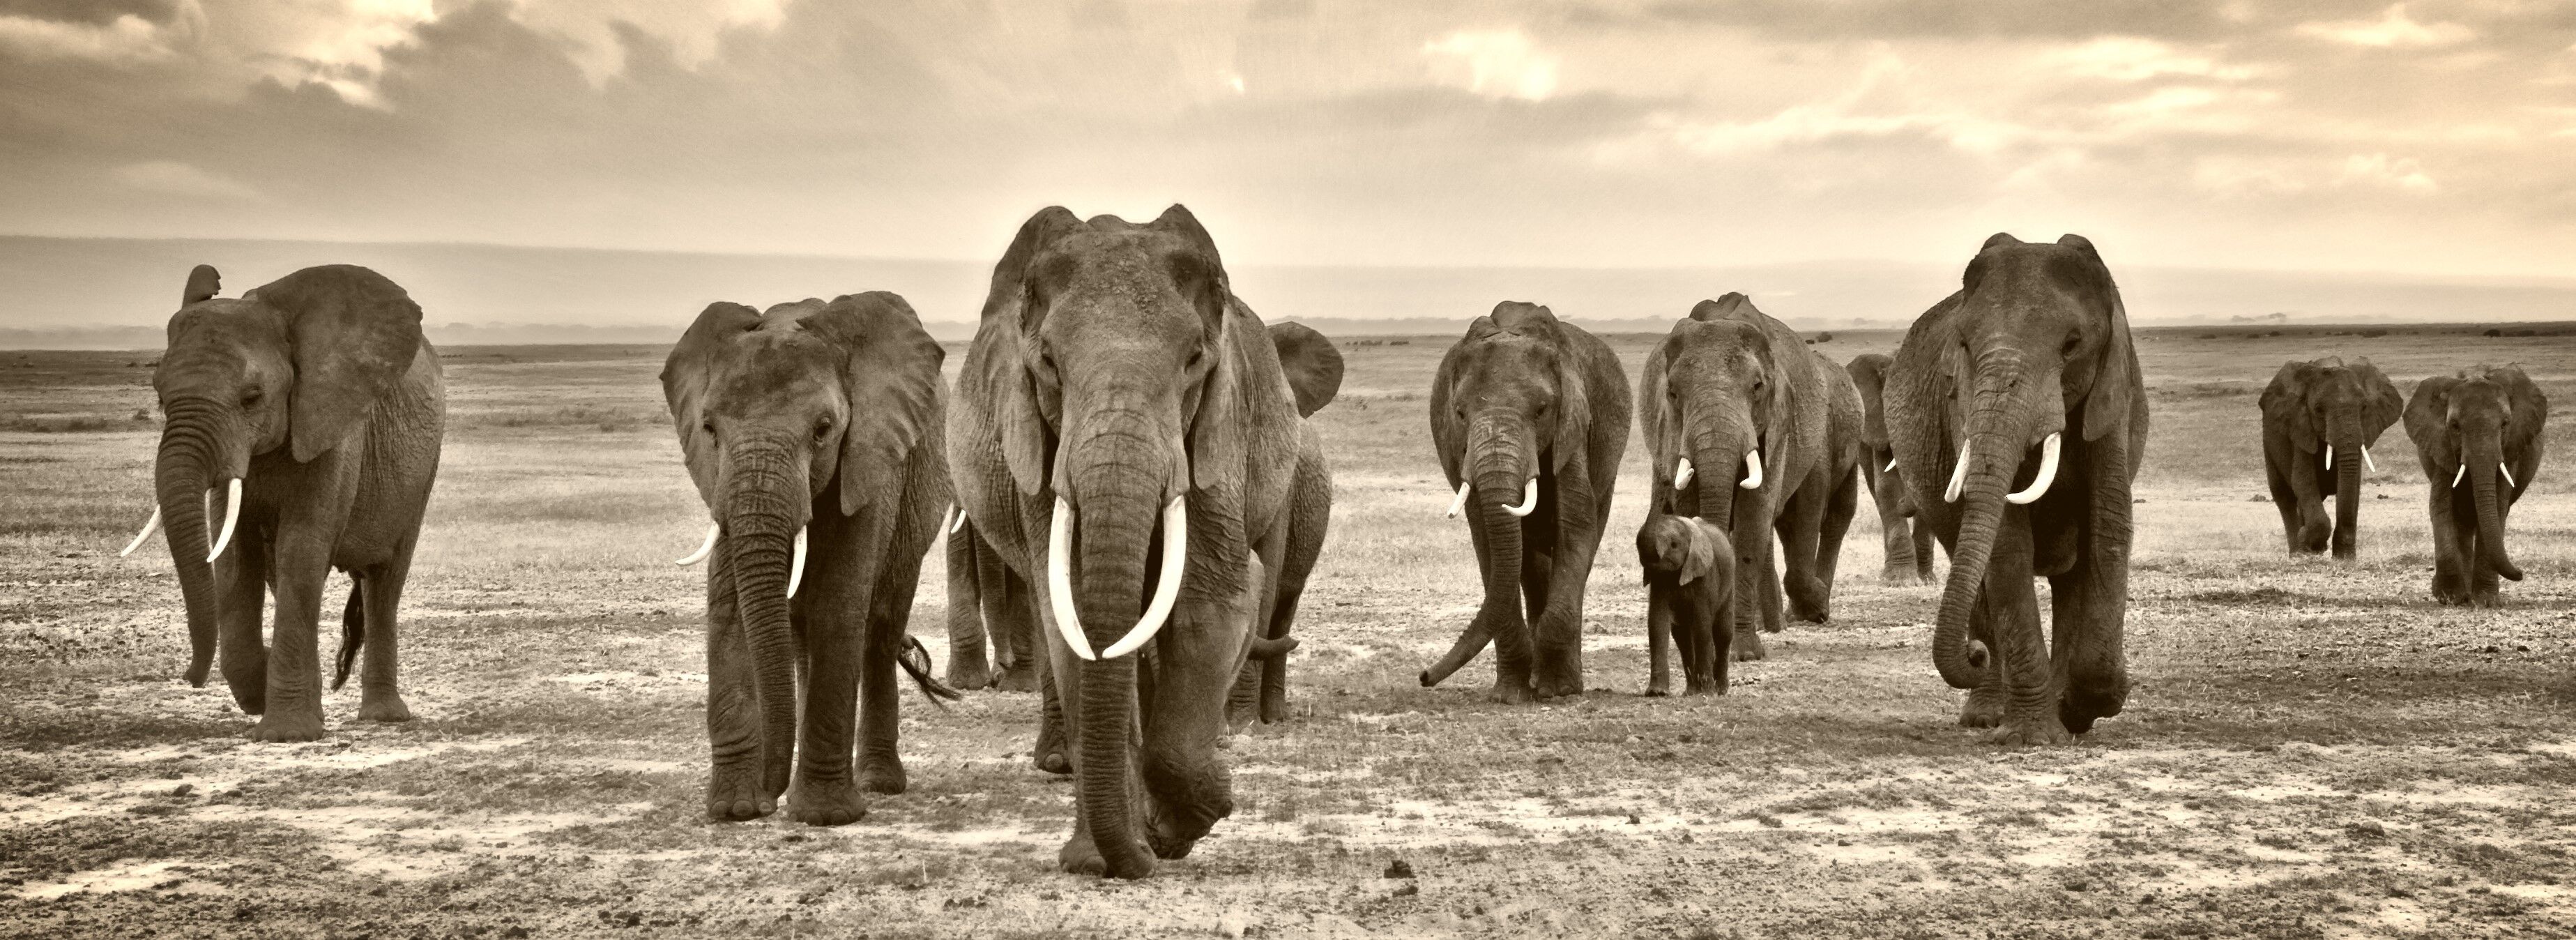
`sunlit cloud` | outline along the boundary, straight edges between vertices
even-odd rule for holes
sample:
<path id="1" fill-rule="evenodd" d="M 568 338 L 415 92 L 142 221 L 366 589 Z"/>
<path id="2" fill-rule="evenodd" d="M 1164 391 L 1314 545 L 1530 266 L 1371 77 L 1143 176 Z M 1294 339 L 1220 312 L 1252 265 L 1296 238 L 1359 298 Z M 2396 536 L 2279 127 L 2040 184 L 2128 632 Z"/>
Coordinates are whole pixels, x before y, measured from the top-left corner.
<path id="1" fill-rule="evenodd" d="M 1421 50 L 1435 60 L 1435 71 L 1444 81 L 1480 95 L 1536 101 L 1547 99 L 1557 90 L 1560 57 L 1542 51 L 1519 29 L 1488 31 L 1458 31 L 1427 42 Z"/>
<path id="2" fill-rule="evenodd" d="M 2467 26 L 2449 22 L 2419 23 L 2408 14 L 2405 2 L 2391 5 L 2378 20 L 2305 23 L 2298 28 L 2302 34 L 2357 46 L 2387 48 L 2442 46 L 2465 42 L 2477 34 Z"/>
<path id="3" fill-rule="evenodd" d="M 2069 75 L 2125 82 L 2137 82 L 2166 77 L 2206 78 L 2227 81 L 2241 81 L 2258 76 L 2262 70 L 2253 66 L 2224 64 L 2212 57 L 2182 52 L 2165 43 L 2138 37 L 2106 37 L 2048 53 L 2045 58 Z"/>
<path id="4" fill-rule="evenodd" d="M 81 59 L 117 64 L 130 64 L 171 58 L 177 54 L 177 46 L 193 41 L 204 26 L 202 12 L 192 3 L 187 3 L 171 23 L 163 26 L 132 14 L 122 14 L 103 24 L 58 21 L 30 16 L 0 14 L 0 53 L 36 59 Z"/>

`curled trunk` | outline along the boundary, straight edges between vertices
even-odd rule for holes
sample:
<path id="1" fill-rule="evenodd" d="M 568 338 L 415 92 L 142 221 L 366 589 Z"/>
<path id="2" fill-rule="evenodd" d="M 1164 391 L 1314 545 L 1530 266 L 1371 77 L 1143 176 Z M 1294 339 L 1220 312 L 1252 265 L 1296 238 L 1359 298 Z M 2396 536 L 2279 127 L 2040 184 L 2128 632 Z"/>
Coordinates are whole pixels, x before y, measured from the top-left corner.
<path id="1" fill-rule="evenodd" d="M 1517 625 L 1523 618 L 1521 573 L 1523 561 L 1522 518 L 1509 513 L 1504 507 L 1521 503 L 1533 473 L 1522 465 L 1518 431 L 1490 419 L 1479 421 L 1471 431 L 1460 475 L 1471 483 L 1472 524 L 1484 542 L 1483 599 L 1478 612 L 1449 651 L 1418 677 L 1424 687 L 1438 684 L 1478 655 L 1508 625 Z M 1526 655 L 1524 650 L 1498 649 L 1498 657 Z"/>
<path id="2" fill-rule="evenodd" d="M 210 546 L 205 497 L 222 462 L 225 416 L 211 402 L 183 399 L 167 404 L 167 419 L 156 456 L 155 494 L 163 519 L 165 537 L 183 593 L 191 650 L 190 664 L 184 676 L 191 686 L 203 687 L 216 653 L 220 611 L 212 564 L 206 557 Z"/>
<path id="3" fill-rule="evenodd" d="M 1145 574 L 1161 501 L 1160 479 L 1144 481 L 1120 467 L 1106 465 L 1073 472 L 1076 482 L 1108 481 L 1079 489 L 1074 509 L 1075 557 L 1065 562 L 1081 576 L 1073 591 L 1084 634 L 1093 650 L 1105 650 L 1120 640 L 1139 621 L 1150 584 Z M 1080 759 L 1076 767 L 1077 808 L 1110 877 L 1135 878 L 1149 874 L 1155 864 L 1136 836 L 1131 774 L 1138 654 L 1081 663 L 1078 728 L 1073 729 Z"/>
<path id="4" fill-rule="evenodd" d="M 790 621 L 790 600 L 787 591 L 800 515 L 790 508 L 799 490 L 783 484 L 761 487 L 755 479 L 744 479 L 728 509 L 724 549 L 729 551 L 739 617 L 753 665 L 755 688 L 761 716 L 763 792 L 774 798 L 786 791 L 794 747 L 796 718 L 796 645 Z M 738 471 L 740 477 L 757 478 L 754 472 Z"/>
<path id="5" fill-rule="evenodd" d="M 1938 611 L 1932 651 L 1935 665 L 1946 683 L 1955 688 L 1976 688 L 1987 659 L 1986 649 L 1968 638 L 1970 616 L 1982 590 L 1991 553 L 2004 512 L 2006 494 L 2027 450 L 2029 417 L 2008 411 L 2002 395 L 1981 391 L 1979 408 L 1968 418 L 1967 453 L 1956 458 L 1970 461 L 1958 502 L 1958 531 L 1951 555 L 1951 565 Z"/>
<path id="6" fill-rule="evenodd" d="M 2472 487 L 2477 523 L 2480 562 L 2507 580 L 2521 581 L 2522 573 L 2510 560 L 2504 547 L 2499 472 L 2502 466 L 2500 446 L 2493 443 L 2473 444 L 2464 450 L 2470 455 L 2468 479 Z M 2493 440 L 2491 431 L 2487 440 Z"/>

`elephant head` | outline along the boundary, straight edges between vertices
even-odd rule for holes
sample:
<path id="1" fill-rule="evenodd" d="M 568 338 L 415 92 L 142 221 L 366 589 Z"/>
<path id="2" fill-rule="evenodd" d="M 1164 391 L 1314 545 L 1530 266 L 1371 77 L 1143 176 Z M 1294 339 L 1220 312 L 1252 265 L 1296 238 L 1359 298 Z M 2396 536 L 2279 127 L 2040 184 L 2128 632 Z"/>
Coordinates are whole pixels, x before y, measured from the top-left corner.
<path id="1" fill-rule="evenodd" d="M 2403 416 L 2436 494 L 2469 485 L 2477 524 L 2478 556 L 2505 579 L 2519 581 L 2523 573 L 2510 561 L 2503 544 L 2502 509 L 2528 487 L 2537 467 L 2547 399 L 2518 365 L 2466 369 L 2454 375 L 2429 377 L 2419 384 Z"/>
<path id="2" fill-rule="evenodd" d="M 2059 470 L 2063 434 L 2077 434 L 2084 442 L 2126 432 L 2140 384 L 2125 311 L 2116 284 L 2090 241 L 2070 234 L 2051 244 L 2024 243 L 2005 233 L 1990 237 L 1964 273 L 1962 290 L 1951 298 L 1957 345 L 1943 352 L 1962 439 L 1943 499 L 1954 504 L 1958 522 L 1951 567 L 1938 611 L 1933 649 L 1935 666 L 1952 687 L 1975 687 L 1985 651 L 1967 641 L 1969 613 L 1985 583 L 1987 566 L 2007 505 L 2028 505 L 2046 496 Z"/>
<path id="3" fill-rule="evenodd" d="M 2392 383 L 2365 357 L 2348 366 L 2337 356 L 2306 362 L 2286 362 L 2259 398 L 2267 429 L 2286 436 L 2301 465 L 2290 469 L 2293 482 L 2312 487 L 2317 478 L 2312 468 L 2331 469 L 2336 475 L 2337 510 L 2336 531 L 2350 532 L 2357 521 L 2359 484 L 2364 466 L 2374 464 L 2367 449 L 2399 416 L 2404 404 Z"/>
<path id="4" fill-rule="evenodd" d="M 396 390 L 422 345 L 421 311 L 400 286 L 367 268 L 339 265 L 305 268 L 233 299 L 218 299 L 219 274 L 202 264 L 189 275 L 180 309 L 168 325 L 168 347 L 152 378 L 165 420 L 155 466 L 156 511 L 127 553 L 164 522 L 186 607 L 192 653 L 186 679 L 202 687 L 216 650 L 219 612 L 211 565 L 228 548 L 240 510 L 242 483 L 254 457 L 282 451 L 300 463 L 356 442 L 380 402 Z M 220 485 L 225 488 L 223 528 L 208 542 L 208 492 Z"/>
<path id="5" fill-rule="evenodd" d="M 1732 550 L 1723 532 L 1701 520 L 1670 514 L 1651 514 L 1637 534 L 1638 555 L 1645 582 L 1650 586 L 1663 584 L 1686 586 L 1710 575 Z"/>
<path id="6" fill-rule="evenodd" d="M 727 301 L 709 305 L 670 352 L 661 379 L 688 471 L 713 520 L 705 546 L 687 562 L 722 550 L 748 649 L 757 697 L 763 784 L 772 799 L 785 790 L 794 746 L 797 674 L 789 610 L 803 571 L 806 526 L 819 511 L 855 514 L 902 492 L 910 453 L 935 431 L 943 352 L 902 297 L 875 292 L 776 305 L 765 312 Z"/>
<path id="7" fill-rule="evenodd" d="M 1651 442 L 1657 469 L 1673 468 L 1673 512 L 1695 516 L 1731 532 L 1741 532 L 1738 513 L 1756 506 L 1766 485 L 1778 488 L 1792 413 L 1787 368 L 1791 357 L 1810 355 L 1803 346 L 1783 343 L 1749 318 L 1759 313 L 1744 295 L 1730 292 L 1719 299 L 1699 302 L 1687 318 L 1676 324 L 1661 347 L 1664 400 L 1642 405 L 1661 409 L 1659 438 Z"/>

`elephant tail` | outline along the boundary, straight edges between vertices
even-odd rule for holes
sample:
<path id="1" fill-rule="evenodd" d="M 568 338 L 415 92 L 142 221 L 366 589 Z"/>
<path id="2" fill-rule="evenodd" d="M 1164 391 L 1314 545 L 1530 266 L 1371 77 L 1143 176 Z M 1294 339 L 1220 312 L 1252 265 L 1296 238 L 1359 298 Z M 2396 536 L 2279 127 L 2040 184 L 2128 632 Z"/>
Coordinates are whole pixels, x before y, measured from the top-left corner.
<path id="1" fill-rule="evenodd" d="M 344 686 L 352 665 L 363 646 L 365 637 L 363 580 L 352 573 L 350 593 L 344 609 L 342 642 L 336 657 L 336 673 L 330 688 L 335 692 Z"/>
<path id="2" fill-rule="evenodd" d="M 916 684 L 926 699 L 935 706 L 945 709 L 945 702 L 962 700 L 964 694 L 931 675 L 929 653 L 918 639 L 907 635 L 903 638 L 904 646 L 897 656 L 896 662 Z M 345 653 L 343 671 L 345 672 Z"/>

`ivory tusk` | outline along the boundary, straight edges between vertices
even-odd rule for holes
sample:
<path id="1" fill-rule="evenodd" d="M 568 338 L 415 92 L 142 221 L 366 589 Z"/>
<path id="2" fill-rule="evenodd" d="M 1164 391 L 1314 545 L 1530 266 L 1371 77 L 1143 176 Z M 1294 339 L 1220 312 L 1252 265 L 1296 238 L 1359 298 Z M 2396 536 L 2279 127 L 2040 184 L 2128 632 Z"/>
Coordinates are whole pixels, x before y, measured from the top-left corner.
<path id="1" fill-rule="evenodd" d="M 962 507 L 953 507 L 954 518 L 947 528 L 947 533 L 953 535 L 960 531 L 967 522 L 967 516 Z"/>
<path id="2" fill-rule="evenodd" d="M 2465 474 L 2465 462 L 2455 469 L 2454 478 L 2450 485 L 2455 488 L 2459 486 Z"/>
<path id="3" fill-rule="evenodd" d="M 1760 488 L 1764 483 L 1763 461 L 1762 456 L 1757 447 L 1748 451 L 1746 455 L 1746 477 L 1737 484 L 1742 488 L 1749 490 Z"/>
<path id="4" fill-rule="evenodd" d="M 119 557 L 128 557 L 161 526 L 161 511 L 156 505 L 146 523 L 141 530 L 127 546 L 119 552 Z"/>
<path id="5" fill-rule="evenodd" d="M 1160 576 L 1150 603 L 1140 620 L 1126 635 L 1102 652 L 1102 658 L 1114 659 L 1133 652 L 1152 639 L 1167 622 L 1176 603 L 1188 555 L 1187 514 L 1184 497 L 1175 496 L 1162 513 L 1163 532 Z"/>
<path id="6" fill-rule="evenodd" d="M 1674 491 L 1683 491 L 1688 489 L 1696 471 L 1687 457 L 1677 458 L 1672 484 Z"/>
<path id="7" fill-rule="evenodd" d="M 708 557 L 716 546 L 723 528 L 720 523 L 711 523 L 702 544 L 693 552 L 675 561 L 675 565 L 686 566 L 696 564 Z"/>
<path id="8" fill-rule="evenodd" d="M 2332 471 L 2334 464 L 2334 449 L 2332 444 L 2326 444 L 2323 449 L 2323 462 L 2325 469 Z"/>
<path id="9" fill-rule="evenodd" d="M 2506 464 L 2499 462 L 2499 471 L 2503 476 L 2508 486 L 2518 486 Z"/>
<path id="10" fill-rule="evenodd" d="M 1060 495 L 1056 503 L 1050 526 L 1049 558 L 1047 571 L 1049 600 L 1058 631 L 1073 654 L 1086 661 L 1098 659 L 1090 646 L 1076 612 L 1070 580 L 1071 539 L 1074 510 Z"/>
<path id="11" fill-rule="evenodd" d="M 2033 483 L 2024 491 L 2007 494 L 2007 501 L 2014 504 L 2028 504 L 2042 497 L 2052 484 L 2058 469 L 2062 444 L 2061 434 L 2053 432 L 2043 441 L 2041 464 Z"/>
<path id="12" fill-rule="evenodd" d="M 794 538 L 790 577 L 788 583 L 786 593 L 789 598 L 795 597 L 801 584 L 802 572 L 806 560 L 808 547 L 807 532 L 806 527 L 801 527 Z"/>
<path id="13" fill-rule="evenodd" d="M 1897 470 L 1897 462 L 1892 456 L 1883 468 L 1883 472 L 1891 472 Z"/>
<path id="14" fill-rule="evenodd" d="M 2366 468 L 2371 472 L 2376 473 L 2377 469 L 2375 463 L 2366 445 L 2361 445 L 2359 448 L 2364 459 Z"/>
<path id="15" fill-rule="evenodd" d="M 1947 485 L 1944 496 L 1944 502 L 1956 503 L 1961 496 L 1970 456 L 1970 451 L 1967 445 L 1963 443 L 1954 466 L 1954 471 Z"/>
<path id="16" fill-rule="evenodd" d="M 242 478 L 236 477 L 228 480 L 225 515 L 221 530 L 207 556 L 207 561 L 211 563 L 218 559 L 228 546 L 236 527 L 242 499 Z"/>
<path id="17" fill-rule="evenodd" d="M 1520 505 L 1516 506 L 1505 505 L 1503 509 L 1516 517 L 1525 517 L 1535 510 L 1537 499 L 1537 481 L 1535 475 L 1526 481 L 1524 500 Z"/>
<path id="18" fill-rule="evenodd" d="M 1455 498 L 1448 508 L 1446 518 L 1456 518 L 1460 515 L 1467 500 L 1471 489 L 1471 483 L 1463 480 L 1459 485 Z"/>

